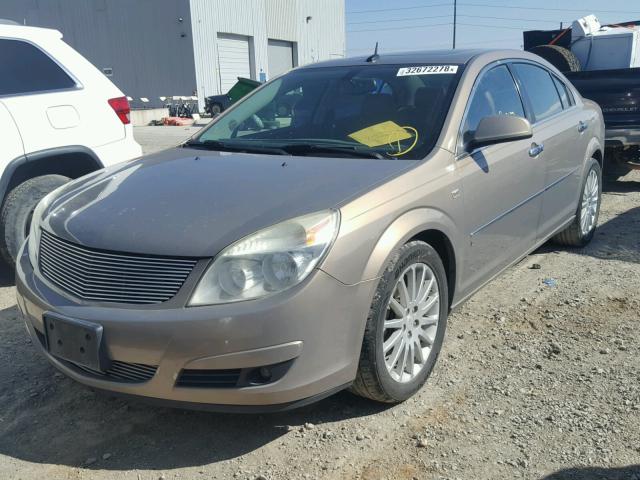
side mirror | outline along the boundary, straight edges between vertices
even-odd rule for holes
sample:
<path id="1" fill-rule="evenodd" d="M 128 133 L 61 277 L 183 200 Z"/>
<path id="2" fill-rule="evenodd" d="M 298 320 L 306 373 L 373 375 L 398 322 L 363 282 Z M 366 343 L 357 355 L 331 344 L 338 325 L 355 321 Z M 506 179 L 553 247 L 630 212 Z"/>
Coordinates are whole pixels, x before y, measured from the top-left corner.
<path id="1" fill-rule="evenodd" d="M 469 150 L 489 145 L 529 138 L 533 136 L 532 128 L 530 122 L 526 119 L 520 116 L 501 115 L 497 116 L 490 116 L 482 118 L 468 143 Z"/>

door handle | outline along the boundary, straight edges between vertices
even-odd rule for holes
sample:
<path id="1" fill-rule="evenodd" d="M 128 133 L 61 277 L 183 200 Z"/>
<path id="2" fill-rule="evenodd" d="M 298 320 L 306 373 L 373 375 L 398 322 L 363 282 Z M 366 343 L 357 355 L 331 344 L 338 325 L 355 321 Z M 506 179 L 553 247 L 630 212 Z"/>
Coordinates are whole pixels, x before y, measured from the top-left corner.
<path id="1" fill-rule="evenodd" d="M 588 123 L 584 121 L 580 121 L 578 125 L 578 131 L 581 133 L 585 131 L 588 127 Z"/>
<path id="2" fill-rule="evenodd" d="M 544 145 L 542 144 L 536 144 L 534 142 L 529 150 L 529 156 L 532 157 L 536 157 L 541 153 L 542 153 L 544 149 Z"/>

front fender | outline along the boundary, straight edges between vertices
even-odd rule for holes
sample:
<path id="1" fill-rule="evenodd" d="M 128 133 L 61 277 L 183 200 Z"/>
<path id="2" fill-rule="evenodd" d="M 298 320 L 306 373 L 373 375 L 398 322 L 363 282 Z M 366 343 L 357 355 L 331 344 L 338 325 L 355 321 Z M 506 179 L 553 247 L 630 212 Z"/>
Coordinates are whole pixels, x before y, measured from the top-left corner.
<path id="1" fill-rule="evenodd" d="M 421 233 L 430 230 L 439 231 L 449 239 L 455 252 L 459 251 L 455 238 L 455 226 L 451 218 L 441 211 L 429 208 L 417 208 L 402 215 L 389 225 L 379 239 L 372 252 L 364 269 L 363 279 L 379 278 L 383 273 L 388 260 L 394 251 Z"/>
<path id="2" fill-rule="evenodd" d="M 323 264 L 322 269 L 342 282 L 350 285 L 379 278 L 383 273 L 389 258 L 394 251 L 419 234 L 428 230 L 435 230 L 445 235 L 451 244 L 454 252 L 460 252 L 458 245 L 459 241 L 454 221 L 442 211 L 432 208 L 420 208 L 413 209 L 393 218 L 389 219 L 379 227 L 377 232 L 366 232 L 362 230 L 373 230 L 370 226 L 362 224 L 362 229 L 358 228 L 358 219 L 354 219 L 354 223 L 348 231 L 341 233 L 332 250 L 341 254 L 330 255 Z M 456 253 L 455 258 L 457 272 L 461 258 Z M 365 242 L 357 241 L 358 237 L 367 239 Z"/>

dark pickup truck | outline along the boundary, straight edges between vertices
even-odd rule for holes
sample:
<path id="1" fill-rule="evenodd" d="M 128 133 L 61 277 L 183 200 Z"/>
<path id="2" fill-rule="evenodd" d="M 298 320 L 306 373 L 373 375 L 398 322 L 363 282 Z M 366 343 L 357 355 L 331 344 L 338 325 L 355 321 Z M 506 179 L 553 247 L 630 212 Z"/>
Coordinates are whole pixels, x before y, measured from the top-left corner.
<path id="1" fill-rule="evenodd" d="M 611 176 L 624 176 L 632 169 L 640 169 L 640 67 L 615 70 L 601 70 L 574 72 L 564 72 L 565 76 L 571 81 L 583 97 L 593 100 L 599 104 L 603 113 L 606 129 L 606 156 L 607 162 L 605 170 Z"/>
<path id="2" fill-rule="evenodd" d="M 583 97 L 594 101 L 599 104 L 603 112 L 606 130 L 605 163 L 604 173 L 611 178 L 623 177 L 633 169 L 640 169 L 640 68 L 632 68 L 597 70 L 583 70 L 579 60 L 572 52 L 572 27 L 566 29 L 523 31 L 524 49 L 539 55 L 557 67 L 574 85 Z M 640 21 L 628 21 L 614 26 L 640 26 Z"/>

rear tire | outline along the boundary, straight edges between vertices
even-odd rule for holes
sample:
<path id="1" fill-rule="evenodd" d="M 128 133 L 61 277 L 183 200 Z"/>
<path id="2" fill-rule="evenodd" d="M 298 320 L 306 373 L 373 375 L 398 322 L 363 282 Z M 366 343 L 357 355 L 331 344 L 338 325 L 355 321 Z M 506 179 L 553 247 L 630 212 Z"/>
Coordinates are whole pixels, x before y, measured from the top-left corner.
<path id="1" fill-rule="evenodd" d="M 442 261 L 433 247 L 423 241 L 412 241 L 400 248 L 392 257 L 377 287 L 367 320 L 356 379 L 350 388 L 353 393 L 379 402 L 398 403 L 408 399 L 424 385 L 435 364 L 443 343 L 449 306 L 446 274 Z M 414 281 L 414 285 L 425 286 L 414 290 L 414 299 L 426 295 L 423 303 L 414 302 L 414 306 L 404 310 L 405 304 L 394 303 L 401 312 L 408 312 L 399 320 L 402 326 L 388 327 L 400 313 L 389 304 L 397 292 L 396 287 L 404 280 L 413 266 L 419 266 L 428 277 L 423 277 L 415 269 L 413 278 L 422 277 L 426 281 Z M 392 357 L 403 357 L 401 345 L 410 345 L 410 349 L 401 366 Z M 433 326 L 422 325 L 420 317 L 432 317 L 438 315 Z M 424 310 L 419 305 L 426 305 L 431 301 L 438 302 Z M 395 334 L 403 339 L 399 342 L 391 341 Z M 384 344 L 396 344 L 393 348 L 385 350 Z M 431 337 L 427 343 L 424 334 Z M 410 325 L 415 325 L 412 335 Z M 425 349 L 420 348 L 421 341 Z"/>
<path id="2" fill-rule="evenodd" d="M 8 194 L 0 213 L 0 253 L 4 259 L 10 266 L 14 265 L 20 248 L 28 235 L 32 215 L 36 206 L 47 194 L 68 182 L 70 178 L 59 175 L 44 175 L 27 180 L 16 187 Z"/>
<path id="3" fill-rule="evenodd" d="M 563 47 L 555 45 L 540 45 L 530 49 L 530 52 L 538 55 L 550 63 L 555 67 L 562 72 L 576 72 L 581 71 L 581 65 L 579 60 L 573 52 Z"/>
<path id="4" fill-rule="evenodd" d="M 555 236 L 553 240 L 560 245 L 576 247 L 585 247 L 592 239 L 596 230 L 601 202 L 602 188 L 602 170 L 597 160 L 591 158 L 583 180 L 580 198 L 574 220 L 569 227 Z M 590 213 L 583 206 L 585 202 L 585 192 L 590 189 L 590 179 L 594 174 L 597 181 L 597 203 L 595 207 L 593 223 L 589 230 L 585 231 L 583 227 L 584 217 Z"/>

